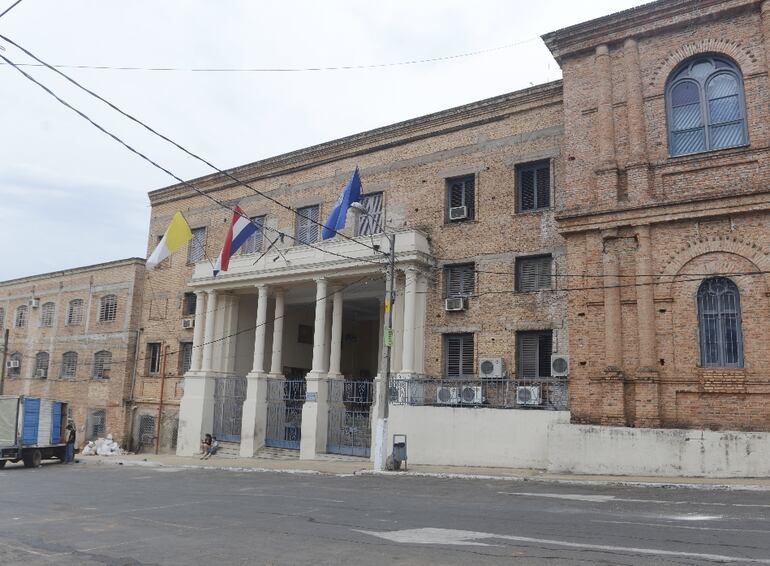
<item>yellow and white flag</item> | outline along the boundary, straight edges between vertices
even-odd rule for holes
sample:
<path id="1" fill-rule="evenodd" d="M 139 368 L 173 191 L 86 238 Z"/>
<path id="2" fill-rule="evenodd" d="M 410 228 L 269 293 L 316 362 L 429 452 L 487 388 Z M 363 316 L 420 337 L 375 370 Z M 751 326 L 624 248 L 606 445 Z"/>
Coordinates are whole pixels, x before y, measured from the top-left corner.
<path id="1" fill-rule="evenodd" d="M 188 223 L 181 212 L 177 211 L 174 216 L 164 235 L 146 262 L 146 268 L 149 270 L 154 268 L 165 259 L 169 257 L 172 253 L 191 240 L 193 235 Z"/>

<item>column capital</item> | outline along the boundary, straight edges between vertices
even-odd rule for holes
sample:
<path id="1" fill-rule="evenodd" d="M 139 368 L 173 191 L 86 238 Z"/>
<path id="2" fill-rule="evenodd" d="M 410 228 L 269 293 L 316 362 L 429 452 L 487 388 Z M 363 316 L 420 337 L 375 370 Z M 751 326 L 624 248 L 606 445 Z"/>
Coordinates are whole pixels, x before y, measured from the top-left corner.
<path id="1" fill-rule="evenodd" d="M 316 284 L 322 284 L 320 283 L 327 284 L 328 284 L 328 281 L 326 277 L 324 276 L 320 276 L 318 277 L 314 277 L 313 279 Z"/>
<path id="2" fill-rule="evenodd" d="M 604 56 L 609 55 L 609 48 L 607 44 L 601 44 L 596 47 L 596 56 Z"/>
<path id="3" fill-rule="evenodd" d="M 628 37 L 624 42 L 624 48 L 633 48 L 637 46 L 637 40 L 632 37 Z"/>

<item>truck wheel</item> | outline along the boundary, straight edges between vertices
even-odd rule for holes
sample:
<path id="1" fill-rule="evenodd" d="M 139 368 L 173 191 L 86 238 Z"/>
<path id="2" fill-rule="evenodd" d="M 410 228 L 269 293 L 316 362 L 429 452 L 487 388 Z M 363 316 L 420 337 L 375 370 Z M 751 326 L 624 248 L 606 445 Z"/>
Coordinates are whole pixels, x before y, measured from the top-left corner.
<path id="1" fill-rule="evenodd" d="M 0 460 L 0 469 L 4 468 L 6 464 L 7 460 Z"/>
<path id="2" fill-rule="evenodd" d="M 25 455 L 23 459 L 24 466 L 28 468 L 35 468 L 40 467 L 42 459 L 42 453 L 38 450 L 33 450 L 32 452 Z"/>

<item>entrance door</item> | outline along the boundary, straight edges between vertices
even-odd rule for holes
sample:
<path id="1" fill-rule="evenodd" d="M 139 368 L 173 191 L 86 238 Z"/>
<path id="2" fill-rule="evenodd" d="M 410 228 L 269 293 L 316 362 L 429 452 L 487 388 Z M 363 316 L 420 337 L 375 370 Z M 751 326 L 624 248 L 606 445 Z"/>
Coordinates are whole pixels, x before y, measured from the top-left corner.
<path id="1" fill-rule="evenodd" d="M 212 433 L 218 440 L 230 442 L 239 442 L 241 435 L 242 407 L 246 397 L 247 379 L 242 377 L 235 378 L 219 378 L 215 379 L 214 410 Z"/>
<path id="2" fill-rule="evenodd" d="M 366 457 L 370 456 L 371 430 L 370 410 L 373 400 L 373 383 L 371 379 L 347 380 L 333 380 L 329 382 L 329 411 L 327 445 L 327 452 Z"/>
<path id="3" fill-rule="evenodd" d="M 267 394 L 267 417 L 265 441 L 265 445 L 269 447 L 296 449 L 300 448 L 302 417 L 302 411 L 305 400 L 306 391 L 305 370 L 290 367 L 285 379 L 269 379 Z"/>

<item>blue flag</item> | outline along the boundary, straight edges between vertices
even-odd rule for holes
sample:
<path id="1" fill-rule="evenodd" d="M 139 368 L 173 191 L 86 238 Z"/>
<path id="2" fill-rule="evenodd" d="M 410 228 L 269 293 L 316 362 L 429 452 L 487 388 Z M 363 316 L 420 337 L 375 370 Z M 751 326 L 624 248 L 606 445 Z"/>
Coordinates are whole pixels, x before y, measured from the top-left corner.
<path id="1" fill-rule="evenodd" d="M 361 184 L 358 167 L 355 170 L 348 181 L 325 222 L 322 229 L 322 239 L 326 240 L 336 235 L 337 231 L 345 227 L 347 211 L 351 203 L 360 201 L 361 189 Z"/>

